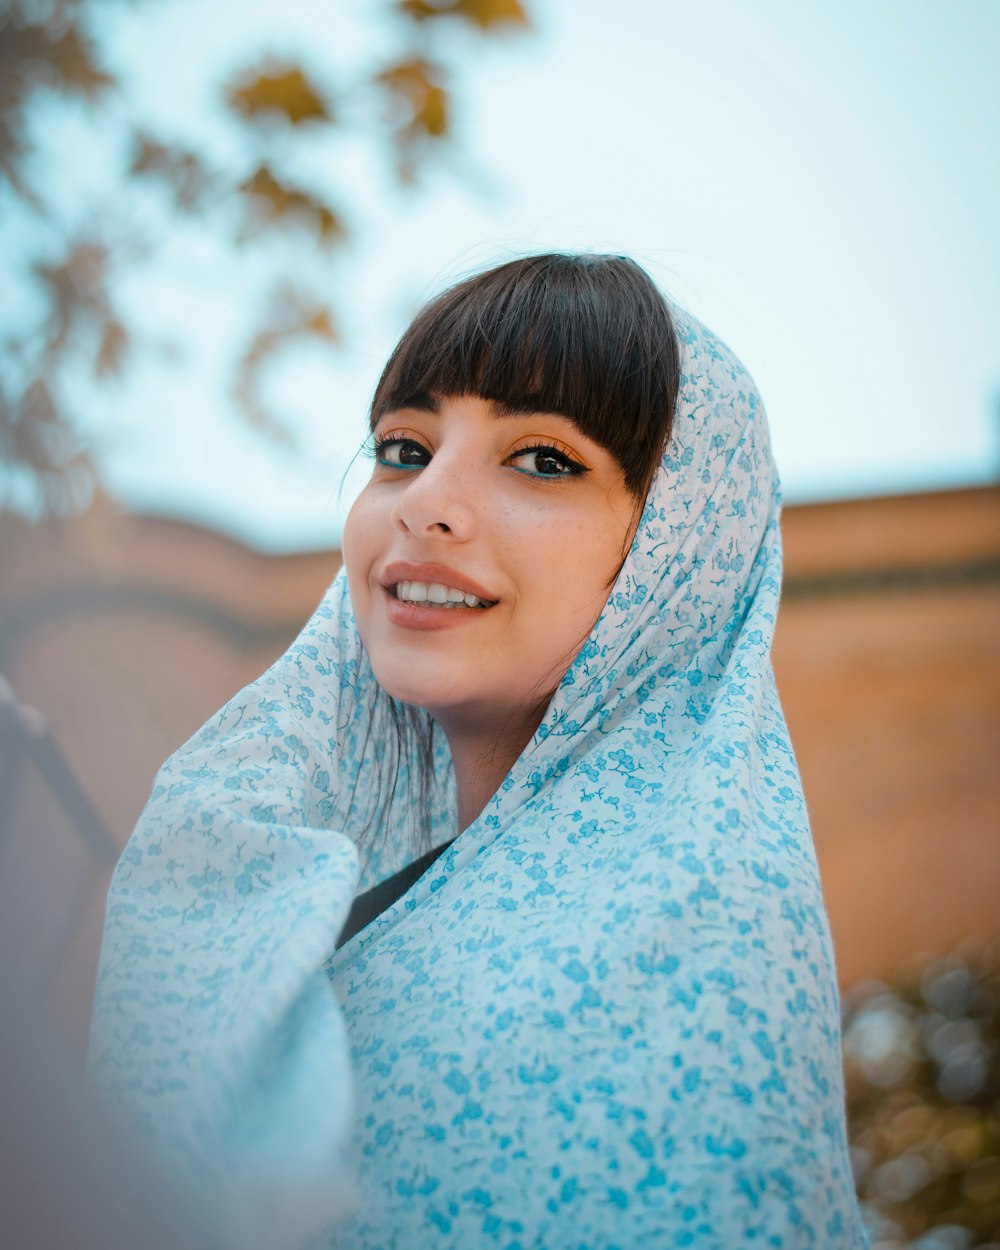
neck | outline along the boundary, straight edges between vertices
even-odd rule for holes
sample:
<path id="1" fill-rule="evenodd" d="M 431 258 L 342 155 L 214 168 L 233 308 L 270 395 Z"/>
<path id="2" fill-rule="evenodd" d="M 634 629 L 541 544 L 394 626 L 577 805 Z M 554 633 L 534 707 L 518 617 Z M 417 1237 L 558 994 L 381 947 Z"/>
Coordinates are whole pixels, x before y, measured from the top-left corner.
<path id="1" fill-rule="evenodd" d="M 525 720 L 514 723 L 505 723 L 502 727 L 439 722 L 449 742 L 456 779 L 458 807 L 458 833 L 464 831 L 479 815 L 497 790 L 535 732 L 545 711 L 545 703 Z"/>

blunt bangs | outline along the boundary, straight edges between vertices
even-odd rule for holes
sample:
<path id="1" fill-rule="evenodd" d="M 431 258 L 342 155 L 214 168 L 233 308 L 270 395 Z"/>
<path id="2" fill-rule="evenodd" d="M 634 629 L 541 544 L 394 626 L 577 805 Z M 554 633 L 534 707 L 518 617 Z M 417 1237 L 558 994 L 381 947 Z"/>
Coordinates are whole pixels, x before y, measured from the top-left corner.
<path id="1" fill-rule="evenodd" d="M 375 391 L 370 417 L 372 427 L 386 414 L 405 408 L 426 408 L 430 400 L 466 394 L 490 401 L 506 412 L 552 412 L 569 418 L 589 437 L 611 453 L 623 469 L 626 486 L 637 499 L 644 499 L 670 435 L 679 382 L 679 350 L 670 308 L 648 275 L 630 258 L 614 256 L 550 254 L 513 261 L 463 281 L 434 299 L 417 315 L 390 358 Z"/>

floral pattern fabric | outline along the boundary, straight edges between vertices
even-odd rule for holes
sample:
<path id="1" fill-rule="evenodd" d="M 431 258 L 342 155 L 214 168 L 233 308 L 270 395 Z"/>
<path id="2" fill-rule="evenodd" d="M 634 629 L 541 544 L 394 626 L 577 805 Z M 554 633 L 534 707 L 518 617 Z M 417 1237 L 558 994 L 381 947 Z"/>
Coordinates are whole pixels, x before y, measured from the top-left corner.
<path id="1" fill-rule="evenodd" d="M 355 892 L 416 856 L 403 827 L 388 829 L 362 880 L 350 813 L 353 788 L 374 785 L 368 720 L 375 681 L 360 645 L 342 575 L 292 648 L 167 761 L 117 870 L 110 895 L 90 1061 L 94 1078 L 165 1161 L 237 1228 L 241 1244 L 460 1248 L 762 1247 L 846 1249 L 865 1245 L 846 1150 L 835 970 L 802 790 L 773 680 L 770 651 L 780 588 L 779 494 L 763 409 L 751 379 L 729 350 L 693 318 L 678 314 L 683 374 L 675 431 L 607 606 L 552 699 L 539 729 L 483 813 L 401 899 L 335 953 L 335 943 Z M 453 795 L 444 786 L 430 844 L 454 835 Z"/>

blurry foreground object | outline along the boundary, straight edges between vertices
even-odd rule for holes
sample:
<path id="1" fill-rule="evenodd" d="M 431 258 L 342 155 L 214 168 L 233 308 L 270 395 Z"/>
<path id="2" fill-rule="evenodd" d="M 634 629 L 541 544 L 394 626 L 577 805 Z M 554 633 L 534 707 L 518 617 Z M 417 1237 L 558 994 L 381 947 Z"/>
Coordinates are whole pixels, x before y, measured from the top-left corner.
<path id="1" fill-rule="evenodd" d="M 872 1239 L 872 1250 L 982 1250 L 1000 1246 L 1000 941 L 984 945 L 972 945 L 882 982 L 863 982 L 845 996 L 844 1047 L 852 1160 Z"/>
<path id="2" fill-rule="evenodd" d="M 72 772 L 51 736 L 45 721 L 37 709 L 20 704 L 6 679 L 0 674 L 0 813 L 0 853 L 12 835 L 16 786 L 22 769 L 31 766 L 37 770 L 48 789 L 62 806 L 91 855 L 98 863 L 113 864 L 120 848 L 91 805 L 87 795 Z"/>
<path id="3" fill-rule="evenodd" d="M 144 1162 L 142 1145 L 118 1133 L 85 1085 L 81 1056 L 53 1009 L 52 980 L 64 953 L 60 947 L 74 941 L 81 895 L 67 905 L 68 915 L 54 915 L 53 901 L 68 902 L 42 880 L 33 882 L 13 825 L 17 783 L 31 771 L 37 774 L 59 804 L 95 865 L 109 865 L 115 859 L 115 846 L 36 710 L 20 704 L 6 681 L 0 676 L 0 948 L 4 953 L 0 968 L 0 1243 L 21 1250 L 117 1250 L 141 1246 L 149 1250 L 224 1250 L 225 1243 L 210 1232 L 209 1225 Z M 44 859 L 46 831 L 39 831 Z"/>
<path id="4" fill-rule="evenodd" d="M 119 1136 L 85 1085 L 80 1057 L 68 1045 L 37 993 L 19 976 L 15 986 L 7 974 L 13 962 L 7 951 L 0 976 L 3 1023 L 0 1033 L 0 1244 L 13 1250 L 224 1250 L 228 1246 L 145 1165 L 138 1144 Z"/>

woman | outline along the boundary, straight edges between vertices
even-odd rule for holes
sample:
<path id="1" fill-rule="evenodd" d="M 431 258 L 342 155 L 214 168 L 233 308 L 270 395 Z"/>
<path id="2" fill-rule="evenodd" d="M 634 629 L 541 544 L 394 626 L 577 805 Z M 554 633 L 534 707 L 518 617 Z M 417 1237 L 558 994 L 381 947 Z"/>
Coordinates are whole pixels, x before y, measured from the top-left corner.
<path id="1" fill-rule="evenodd" d="M 238 1238 L 274 1247 L 310 1234 L 337 1247 L 862 1246 L 846 1151 L 834 969 L 803 799 L 768 660 L 780 580 L 777 484 L 762 410 L 751 380 L 727 349 L 690 317 L 671 314 L 647 276 L 626 258 L 540 256 L 502 266 L 445 293 L 418 317 L 387 366 L 372 405 L 375 469 L 344 530 L 345 570 L 293 648 L 166 764 L 111 889 L 93 1052 L 94 1072 L 131 1118 L 220 1211 L 243 1219 Z"/>

